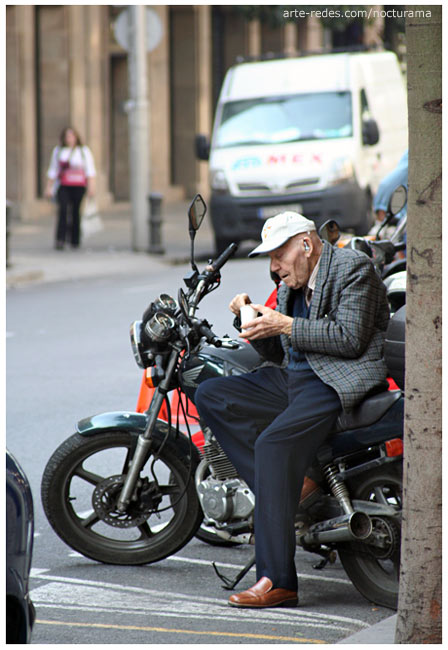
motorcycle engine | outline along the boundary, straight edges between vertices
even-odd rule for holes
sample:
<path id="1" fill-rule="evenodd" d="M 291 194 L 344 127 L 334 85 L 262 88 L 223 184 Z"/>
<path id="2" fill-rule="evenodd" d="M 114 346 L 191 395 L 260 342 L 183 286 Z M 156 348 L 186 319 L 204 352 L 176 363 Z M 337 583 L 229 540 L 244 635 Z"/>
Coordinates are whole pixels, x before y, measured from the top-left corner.
<path id="1" fill-rule="evenodd" d="M 238 473 L 229 460 L 216 440 L 205 443 L 203 450 L 204 457 L 197 470 L 196 477 L 197 492 L 206 518 L 210 521 L 221 524 L 248 518 L 254 510 L 255 498 L 245 481 L 238 477 Z"/>
<path id="2" fill-rule="evenodd" d="M 230 479 L 226 481 L 217 480 L 212 477 L 208 477 L 199 484 L 197 489 L 204 513 L 208 519 L 218 522 L 229 522 L 236 519 L 245 519 L 252 513 L 254 506 L 254 495 L 244 481 L 240 479 Z"/>

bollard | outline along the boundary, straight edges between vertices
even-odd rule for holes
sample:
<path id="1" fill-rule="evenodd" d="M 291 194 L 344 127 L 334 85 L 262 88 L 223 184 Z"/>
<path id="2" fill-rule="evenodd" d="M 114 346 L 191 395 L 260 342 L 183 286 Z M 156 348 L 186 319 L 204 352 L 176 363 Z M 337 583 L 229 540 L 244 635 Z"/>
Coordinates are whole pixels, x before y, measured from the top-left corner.
<path id="1" fill-rule="evenodd" d="M 12 203 L 8 200 L 6 200 L 6 231 L 5 235 L 6 253 L 6 268 L 10 268 L 9 255 L 9 243 L 10 229 L 11 213 Z"/>
<path id="2" fill-rule="evenodd" d="M 164 254 L 165 250 L 162 244 L 161 232 L 162 218 L 161 212 L 162 194 L 153 192 L 149 196 L 149 245 L 148 252 L 154 254 Z"/>

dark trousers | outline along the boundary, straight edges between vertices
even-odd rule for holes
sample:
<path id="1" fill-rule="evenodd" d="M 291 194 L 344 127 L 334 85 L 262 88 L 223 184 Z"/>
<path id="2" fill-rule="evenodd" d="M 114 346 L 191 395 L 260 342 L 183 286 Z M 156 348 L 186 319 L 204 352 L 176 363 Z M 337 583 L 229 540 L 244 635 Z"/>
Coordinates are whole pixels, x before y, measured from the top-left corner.
<path id="1" fill-rule="evenodd" d="M 80 240 L 80 207 L 86 188 L 81 186 L 65 186 L 61 185 L 58 190 L 57 196 L 58 204 L 58 219 L 56 233 L 56 241 L 62 243 L 66 241 L 69 228 L 68 216 L 71 215 L 70 230 L 70 242 L 72 246 L 79 246 Z"/>
<path id="2" fill-rule="evenodd" d="M 311 465 L 317 450 L 331 431 L 342 406 L 336 391 L 322 382 L 312 370 L 285 370 L 274 367 L 266 367 L 245 375 L 207 380 L 199 385 L 194 397 L 199 414 L 210 427 L 230 459 L 255 494 L 255 537 L 257 580 L 264 576 L 271 579 L 275 588 L 297 590 L 297 577 L 294 559 L 296 544 L 294 522 L 306 469 Z"/>

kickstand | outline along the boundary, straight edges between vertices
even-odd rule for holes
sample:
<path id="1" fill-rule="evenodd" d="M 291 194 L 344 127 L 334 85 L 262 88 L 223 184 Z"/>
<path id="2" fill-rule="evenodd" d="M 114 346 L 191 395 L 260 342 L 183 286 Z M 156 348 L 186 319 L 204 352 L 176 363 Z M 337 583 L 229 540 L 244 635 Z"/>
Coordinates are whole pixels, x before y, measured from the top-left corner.
<path id="1" fill-rule="evenodd" d="M 313 569 L 318 570 L 322 570 L 328 563 L 333 564 L 336 560 L 336 552 L 333 550 L 329 550 L 325 551 L 312 551 L 319 554 L 323 556 L 323 559 L 313 566 Z"/>
<path id="2" fill-rule="evenodd" d="M 225 576 L 219 572 L 214 561 L 212 564 L 214 569 L 217 575 L 222 581 L 224 583 L 222 587 L 227 590 L 233 590 L 240 581 L 249 571 L 255 564 L 255 555 L 254 553 L 249 561 L 233 580 Z"/>

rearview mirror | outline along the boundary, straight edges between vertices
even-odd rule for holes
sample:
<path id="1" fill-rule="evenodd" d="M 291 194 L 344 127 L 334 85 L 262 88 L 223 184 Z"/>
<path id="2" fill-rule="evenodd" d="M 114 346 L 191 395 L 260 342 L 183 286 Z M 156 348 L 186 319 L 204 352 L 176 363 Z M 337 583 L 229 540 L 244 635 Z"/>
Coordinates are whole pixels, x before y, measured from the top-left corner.
<path id="1" fill-rule="evenodd" d="M 321 239 L 328 241 L 330 244 L 334 245 L 338 240 L 340 236 L 340 232 L 338 224 L 335 220 L 327 220 L 319 229 L 318 233 Z"/>
<path id="2" fill-rule="evenodd" d="M 190 225 L 190 233 L 193 231 L 194 234 L 199 228 L 201 224 L 206 213 L 207 208 L 205 203 L 201 195 L 197 194 L 194 198 L 192 202 L 189 207 L 188 213 Z"/>
<path id="3" fill-rule="evenodd" d="M 399 213 L 403 208 L 406 204 L 407 200 L 407 192 L 406 188 L 402 185 L 401 185 L 395 189 L 390 198 L 388 209 L 388 211 L 391 215 L 395 215 Z"/>
<path id="4" fill-rule="evenodd" d="M 200 226 L 206 213 L 207 207 L 201 195 L 197 194 L 194 198 L 189 207 L 188 213 L 189 221 L 189 233 L 191 241 L 191 248 L 190 259 L 192 268 L 196 273 L 197 269 L 194 259 L 194 243 L 196 232 Z"/>
<path id="5" fill-rule="evenodd" d="M 372 249 L 368 242 L 364 238 L 355 236 L 351 239 L 349 244 L 351 249 L 360 251 L 364 253 L 371 258 L 373 257 Z"/>

